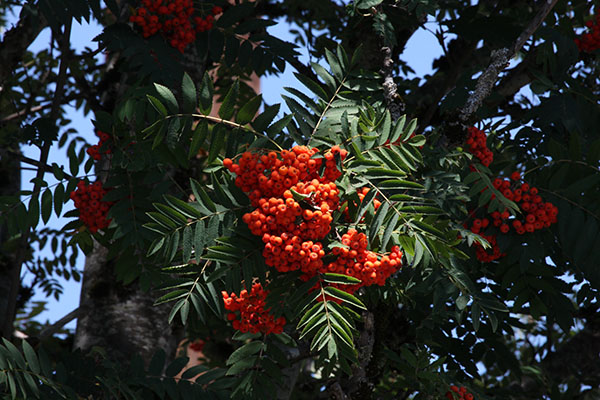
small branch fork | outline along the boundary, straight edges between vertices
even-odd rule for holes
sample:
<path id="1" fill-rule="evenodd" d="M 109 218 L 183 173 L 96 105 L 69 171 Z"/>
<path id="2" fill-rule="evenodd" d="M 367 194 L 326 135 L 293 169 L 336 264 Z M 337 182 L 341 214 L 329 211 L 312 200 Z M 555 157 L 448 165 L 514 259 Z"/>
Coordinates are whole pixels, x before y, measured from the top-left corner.
<path id="1" fill-rule="evenodd" d="M 464 123 L 478 110 L 484 100 L 490 93 L 497 80 L 500 73 L 508 66 L 509 62 L 538 28 L 554 6 L 558 0 L 544 0 L 544 4 L 540 8 L 535 16 L 516 40 L 512 48 L 503 48 L 498 50 L 492 51 L 490 64 L 480 77 L 477 82 L 476 88 L 459 114 L 459 119 Z"/>

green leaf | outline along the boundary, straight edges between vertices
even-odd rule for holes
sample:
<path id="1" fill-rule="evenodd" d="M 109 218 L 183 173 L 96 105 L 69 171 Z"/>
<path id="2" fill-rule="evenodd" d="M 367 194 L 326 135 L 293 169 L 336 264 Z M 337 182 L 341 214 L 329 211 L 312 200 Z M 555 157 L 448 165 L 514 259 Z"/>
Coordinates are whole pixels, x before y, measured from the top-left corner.
<path id="1" fill-rule="evenodd" d="M 458 309 L 461 310 L 465 309 L 469 301 L 469 296 L 464 295 L 460 295 L 456 300 L 456 304 Z"/>
<path id="2" fill-rule="evenodd" d="M 383 235 L 381 243 L 381 250 L 385 250 L 393 232 L 395 230 L 397 223 L 399 219 L 399 214 L 394 212 L 391 218 L 388 222 Z"/>
<path id="3" fill-rule="evenodd" d="M 185 380 L 189 380 L 202 373 L 208 370 L 208 367 L 204 365 L 196 365 L 194 366 L 189 368 L 185 370 L 181 377 L 181 379 Z"/>
<path id="4" fill-rule="evenodd" d="M 375 7 L 383 2 L 383 0 L 359 0 L 355 2 L 356 7 L 360 9 L 369 9 L 373 7 Z"/>
<path id="5" fill-rule="evenodd" d="M 42 221 L 46 224 L 50 218 L 52 214 L 52 205 L 53 207 L 52 194 L 50 188 L 48 188 L 43 192 L 41 202 L 41 211 Z"/>
<path id="6" fill-rule="evenodd" d="M 280 108 L 280 104 L 276 104 L 271 106 L 266 107 L 264 111 L 257 117 L 254 120 L 251 124 L 253 128 L 260 132 L 262 132 L 266 130 L 278 113 Z"/>
<path id="7" fill-rule="evenodd" d="M 263 347 L 263 342 L 259 341 L 252 341 L 237 349 L 231 354 L 227 360 L 226 365 L 233 365 L 237 363 L 243 359 L 247 358 L 259 352 Z"/>
<path id="8" fill-rule="evenodd" d="M 154 83 L 154 87 L 159 95 L 164 101 L 166 104 L 168 109 L 172 114 L 176 114 L 179 110 L 179 106 L 175 97 L 171 90 L 165 86 L 160 84 Z"/>
<path id="9" fill-rule="evenodd" d="M 164 117 L 168 115 L 168 112 L 166 108 L 156 97 L 149 95 L 147 95 L 147 97 L 153 107 Z M 146 129 L 148 129 L 154 126 L 156 123 L 152 125 L 150 125 L 152 126 Z"/>
<path id="10" fill-rule="evenodd" d="M 165 199 L 169 205 L 182 214 L 191 219 L 201 218 L 205 215 L 188 203 L 184 201 L 172 196 L 167 194 L 165 195 Z"/>
<path id="11" fill-rule="evenodd" d="M 323 280 L 326 282 L 347 285 L 351 285 L 358 284 L 362 281 L 360 279 L 350 276 L 342 274 L 334 273 L 325 273 L 323 276 Z"/>
<path id="12" fill-rule="evenodd" d="M 241 125 L 244 125 L 248 123 L 253 120 L 257 113 L 259 109 L 262 102 L 262 95 L 258 95 L 253 98 L 247 103 L 239 109 L 236 118 L 236 122 Z"/>
<path id="13" fill-rule="evenodd" d="M 182 245 L 183 261 L 184 263 L 188 263 L 190 259 L 193 245 L 193 234 L 191 226 L 186 225 L 183 231 Z"/>
<path id="14" fill-rule="evenodd" d="M 168 322 L 170 325 L 177 314 L 181 309 L 186 302 L 187 304 L 187 300 L 184 298 L 179 299 L 172 308 L 168 317 Z M 186 289 L 185 293 L 186 292 L 184 296 L 188 296 L 187 295 L 188 291 Z M 184 297 L 183 296 L 179 296 L 182 297 Z"/>
<path id="15" fill-rule="evenodd" d="M 61 214 L 64 202 L 64 198 L 65 190 L 64 186 L 62 183 L 58 183 L 55 189 L 54 194 L 54 210 L 58 218 L 62 215 Z"/>
<path id="16" fill-rule="evenodd" d="M 158 305 L 161 304 L 178 299 L 179 299 L 187 295 L 188 291 L 187 289 L 180 289 L 169 293 L 161 297 L 155 301 L 154 305 Z"/>
<path id="17" fill-rule="evenodd" d="M 394 143 L 398 141 L 402 136 L 403 131 L 406 119 L 406 115 L 404 115 L 399 118 L 394 127 L 392 131 L 391 137 L 389 138 L 390 142 L 390 143 Z"/>
<path id="18" fill-rule="evenodd" d="M 404 206 L 397 209 L 399 210 L 399 211 L 407 213 L 412 213 L 428 215 L 441 215 L 445 214 L 444 211 L 438 208 L 430 206 Z"/>
<path id="19" fill-rule="evenodd" d="M 181 357 L 177 358 L 172 362 L 168 365 L 165 371 L 165 375 L 169 377 L 173 377 L 179 373 L 187 364 L 189 360 L 189 357 Z"/>
<path id="20" fill-rule="evenodd" d="M 406 128 L 403 133 L 402 142 L 406 142 L 415 131 L 417 124 L 417 120 L 416 118 L 411 120 L 409 124 Z"/>
<path id="21" fill-rule="evenodd" d="M 293 117 L 293 113 L 285 116 L 271 125 L 266 129 L 266 133 L 269 135 L 274 135 L 279 133 L 289 124 Z"/>
<path id="22" fill-rule="evenodd" d="M 325 49 L 325 55 L 328 63 L 334 75 L 338 80 L 342 81 L 344 78 L 344 71 L 336 55 L 326 48 Z"/>
<path id="23" fill-rule="evenodd" d="M 326 91 L 322 88 L 320 84 L 303 75 L 299 73 L 294 73 L 294 75 L 300 82 L 321 99 L 326 102 L 329 102 L 330 98 Z"/>
<path id="24" fill-rule="evenodd" d="M 188 158 L 192 158 L 196 156 L 203 145 L 208 135 L 208 120 L 201 120 L 197 125 L 192 135 L 192 141 L 190 145 L 189 153 L 188 154 Z"/>
<path id="25" fill-rule="evenodd" d="M 40 374 L 40 367 L 39 363 L 38 358 L 34 350 L 29 343 L 24 339 L 22 345 L 25 357 L 31 371 L 36 374 Z"/>
<path id="26" fill-rule="evenodd" d="M 191 77 L 185 72 L 183 77 L 182 86 L 183 110 L 185 113 L 189 113 L 194 112 L 197 106 L 197 94 L 196 87 Z"/>
<path id="27" fill-rule="evenodd" d="M 202 86 L 200 92 L 200 102 L 201 110 L 204 115 L 209 115 L 211 111 L 213 103 L 214 92 L 213 83 L 211 76 L 206 71 L 203 78 Z"/>
<path id="28" fill-rule="evenodd" d="M 180 315 L 182 323 L 185 327 L 189 312 L 189 301 L 184 301 L 181 307 L 180 311 Z"/>
<path id="29" fill-rule="evenodd" d="M 374 219 L 371 224 L 369 231 L 369 238 L 372 243 L 377 236 L 380 228 L 389 210 L 390 206 L 390 202 L 384 202 L 381 206 L 377 211 Z"/>
<path id="30" fill-rule="evenodd" d="M 335 298 L 342 300 L 347 303 L 351 304 L 359 308 L 367 310 L 366 308 L 360 300 L 354 296 L 348 293 L 336 288 L 328 286 L 323 289 L 326 293 Z"/>
<path id="31" fill-rule="evenodd" d="M 27 212 L 28 216 L 27 221 L 31 227 L 31 228 L 35 228 L 39 223 L 40 211 L 40 207 L 38 195 L 34 194 L 30 199 L 28 206 Z"/>
<path id="32" fill-rule="evenodd" d="M 225 97 L 222 104 L 220 106 L 218 114 L 222 119 L 227 120 L 231 119 L 234 113 L 234 109 L 236 102 L 238 98 L 239 85 L 239 81 L 235 80 Z"/>
<path id="33" fill-rule="evenodd" d="M 191 187 L 197 202 L 203 206 L 211 212 L 216 212 L 216 206 L 212 200 L 208 195 L 199 182 L 192 178 L 190 178 Z"/>

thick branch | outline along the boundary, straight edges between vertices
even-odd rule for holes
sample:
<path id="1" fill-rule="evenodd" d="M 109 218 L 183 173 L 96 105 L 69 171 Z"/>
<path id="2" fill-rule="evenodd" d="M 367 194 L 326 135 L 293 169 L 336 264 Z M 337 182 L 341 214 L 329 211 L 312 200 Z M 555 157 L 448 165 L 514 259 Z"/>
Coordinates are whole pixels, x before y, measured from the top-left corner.
<path id="1" fill-rule="evenodd" d="M 385 100 L 390 111 L 392 119 L 395 121 L 399 119 L 404 111 L 405 105 L 401 99 L 397 92 L 397 86 L 393 78 L 393 67 L 392 52 L 389 47 L 382 47 L 381 50 L 383 54 L 383 64 L 381 72 L 384 77 L 383 87 Z"/>
<path id="2" fill-rule="evenodd" d="M 82 307 L 78 307 L 57 321 L 53 324 L 43 329 L 39 335 L 39 339 L 42 340 L 51 336 L 58 332 L 62 328 L 68 323 L 82 315 L 86 310 Z"/>
<path id="3" fill-rule="evenodd" d="M 461 121 L 466 122 L 480 107 L 484 99 L 488 96 L 496 82 L 501 71 L 505 69 L 512 57 L 522 48 L 525 43 L 537 29 L 558 0 L 545 0 L 538 12 L 521 34 L 510 49 L 504 48 L 498 50 L 492 51 L 490 64 L 480 77 L 477 82 L 476 88 L 461 111 L 459 117 Z"/>

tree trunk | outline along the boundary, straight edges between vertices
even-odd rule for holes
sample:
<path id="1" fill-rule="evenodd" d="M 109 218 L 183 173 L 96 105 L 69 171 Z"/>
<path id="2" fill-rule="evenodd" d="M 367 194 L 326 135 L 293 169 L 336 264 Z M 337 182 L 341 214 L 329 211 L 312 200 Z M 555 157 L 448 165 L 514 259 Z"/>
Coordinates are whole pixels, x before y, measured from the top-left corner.
<path id="1" fill-rule="evenodd" d="M 14 329 L 13 325 L 15 316 L 17 299 L 20 287 L 20 266 L 17 262 L 16 252 L 10 250 L 12 246 L 7 246 L 7 241 L 10 239 L 7 226 L 0 223 L 0 245 L 4 250 L 0 254 L 0 322 L 1 336 L 8 338 L 13 334 Z M 0 149 L 0 196 L 15 196 L 20 190 L 21 182 L 20 163 L 15 155 L 10 154 L 6 149 Z"/>
<path id="2" fill-rule="evenodd" d="M 108 250 L 95 241 L 93 251 L 86 259 L 81 292 L 80 305 L 84 314 L 79 318 L 76 330 L 74 346 L 85 351 L 89 350 L 94 346 L 99 346 L 105 349 L 109 357 L 119 360 L 131 359 L 132 355 L 136 354 L 149 361 L 154 353 L 161 347 L 169 357 L 174 354 L 177 342 L 176 338 L 167 322 L 169 306 L 153 306 L 156 294 L 151 291 L 143 292 L 136 283 L 125 286 L 117 281 L 114 275 L 112 263 L 106 261 Z"/>

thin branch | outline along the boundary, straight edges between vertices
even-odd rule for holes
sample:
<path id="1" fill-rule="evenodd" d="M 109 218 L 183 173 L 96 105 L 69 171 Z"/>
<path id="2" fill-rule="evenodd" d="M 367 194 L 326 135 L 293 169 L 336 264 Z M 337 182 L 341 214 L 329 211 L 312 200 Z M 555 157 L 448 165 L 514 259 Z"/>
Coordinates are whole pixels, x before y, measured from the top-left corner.
<path id="1" fill-rule="evenodd" d="M 557 0 L 545 0 L 538 12 L 528 25 L 516 40 L 512 48 L 503 48 L 492 51 L 490 64 L 478 79 L 476 88 L 461 111 L 459 117 L 461 121 L 466 122 L 479 108 L 485 98 L 489 95 L 497 80 L 499 75 L 508 65 L 510 61 L 537 29 L 557 2 Z"/>
<path id="2" fill-rule="evenodd" d="M 43 164 L 38 160 L 33 159 L 25 156 L 19 153 L 10 151 L 10 152 L 22 162 L 36 167 L 38 172 L 41 168 L 44 172 L 48 172 L 52 173 L 54 171 L 53 167 L 47 164 Z M 64 177 L 67 179 L 74 179 L 74 177 L 67 173 L 63 171 Z"/>
<path id="3" fill-rule="evenodd" d="M 14 119 L 15 119 L 41 111 L 51 106 L 53 104 L 51 103 L 47 103 L 28 108 L 26 108 L 2 118 L 1 122 L 3 123 L 8 122 Z"/>

